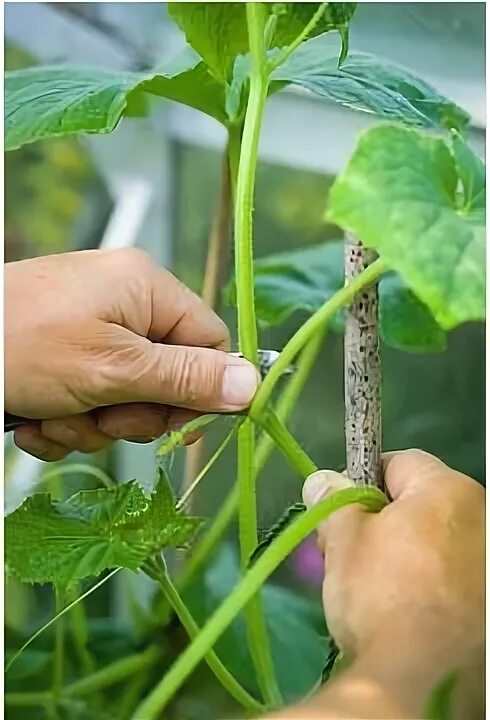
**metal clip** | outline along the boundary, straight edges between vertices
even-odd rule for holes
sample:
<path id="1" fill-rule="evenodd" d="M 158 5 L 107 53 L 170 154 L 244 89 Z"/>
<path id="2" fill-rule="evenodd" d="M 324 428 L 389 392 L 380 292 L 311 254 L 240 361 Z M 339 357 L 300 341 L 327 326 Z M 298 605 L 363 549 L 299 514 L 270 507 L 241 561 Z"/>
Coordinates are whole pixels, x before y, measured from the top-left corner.
<path id="1" fill-rule="evenodd" d="M 258 349 L 259 370 L 262 378 L 265 378 L 273 365 L 277 360 L 280 354 L 277 350 L 262 350 Z M 294 373 L 296 368 L 292 365 L 289 365 L 282 374 L 287 375 Z M 243 359 L 243 354 L 236 352 L 232 352 L 229 354 Z"/>

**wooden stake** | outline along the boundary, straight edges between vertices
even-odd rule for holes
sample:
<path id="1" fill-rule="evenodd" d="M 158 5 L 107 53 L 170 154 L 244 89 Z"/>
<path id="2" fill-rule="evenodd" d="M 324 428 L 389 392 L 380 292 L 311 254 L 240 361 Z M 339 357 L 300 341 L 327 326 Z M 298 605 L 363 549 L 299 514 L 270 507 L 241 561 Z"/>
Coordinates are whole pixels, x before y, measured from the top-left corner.
<path id="1" fill-rule="evenodd" d="M 361 292 L 346 312 L 344 347 L 345 428 L 347 471 L 348 476 L 358 484 L 382 487 L 381 444 L 381 369 L 379 353 L 378 326 L 378 296 L 377 283 Z M 376 259 L 376 255 L 373 251 L 363 248 L 360 242 L 353 236 L 346 234 L 344 270 L 346 283 L 351 280 Z"/>

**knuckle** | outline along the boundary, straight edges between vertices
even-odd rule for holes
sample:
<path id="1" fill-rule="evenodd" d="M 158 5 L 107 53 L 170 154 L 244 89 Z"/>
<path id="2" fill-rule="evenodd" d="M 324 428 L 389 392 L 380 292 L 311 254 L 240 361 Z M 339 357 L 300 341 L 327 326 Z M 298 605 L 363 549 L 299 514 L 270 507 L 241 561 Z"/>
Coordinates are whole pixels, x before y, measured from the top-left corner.
<path id="1" fill-rule="evenodd" d="M 113 251 L 111 260 L 114 270 L 114 265 L 120 269 L 122 273 L 134 275 L 134 274 L 142 271 L 145 272 L 151 267 L 152 262 L 150 256 L 144 251 L 138 248 L 132 247 L 130 248 L 124 248 Z"/>

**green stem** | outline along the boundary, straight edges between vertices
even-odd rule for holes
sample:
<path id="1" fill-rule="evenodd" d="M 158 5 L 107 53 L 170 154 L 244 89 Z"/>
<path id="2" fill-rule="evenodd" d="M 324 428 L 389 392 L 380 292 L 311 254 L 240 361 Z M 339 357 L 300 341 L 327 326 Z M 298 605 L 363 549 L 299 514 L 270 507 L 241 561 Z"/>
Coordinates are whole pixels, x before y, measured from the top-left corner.
<path id="1" fill-rule="evenodd" d="M 271 408 L 267 408 L 266 412 L 256 418 L 256 422 L 263 428 L 272 439 L 277 446 L 283 453 L 292 467 L 296 470 L 302 479 L 305 479 L 312 473 L 319 469 L 301 447 L 294 437 L 276 415 Z"/>
<path id="2" fill-rule="evenodd" d="M 167 600 L 173 609 L 192 641 L 199 635 L 200 629 L 179 594 L 171 580 L 164 564 L 156 561 L 151 564 L 147 563 L 143 570 L 159 583 Z M 266 708 L 245 690 L 223 664 L 213 650 L 210 649 L 204 658 L 217 679 L 221 684 L 238 703 L 252 713 L 263 712 Z"/>
<path id="3" fill-rule="evenodd" d="M 79 602 L 74 605 L 70 613 L 70 628 L 74 643 L 75 651 L 79 660 L 82 672 L 85 674 L 93 673 L 95 669 L 95 663 L 87 647 L 88 639 L 88 625 L 83 602 Z"/>
<path id="4" fill-rule="evenodd" d="M 64 660 L 64 639 L 65 623 L 64 618 L 61 618 L 56 625 L 55 632 L 55 644 L 53 664 L 52 690 L 53 702 L 56 703 L 60 696 L 63 686 Z M 55 603 L 56 615 L 60 613 L 64 606 L 64 599 L 62 594 L 57 588 L 55 591 L 56 605 Z"/>
<path id="5" fill-rule="evenodd" d="M 295 547 L 332 513 L 350 503 L 361 503 L 369 511 L 378 512 L 388 503 L 383 493 L 375 488 L 350 488 L 336 492 L 309 509 L 300 516 L 277 537 L 237 585 L 211 617 L 196 638 L 179 657 L 157 686 L 135 711 L 133 719 L 155 720 L 173 696 L 237 615 L 242 610 L 271 574 Z"/>
<path id="6" fill-rule="evenodd" d="M 237 183 L 241 146 L 243 127 L 242 123 L 235 123 L 228 126 L 228 159 L 230 172 L 230 176 L 232 192 L 233 206 L 236 204 L 236 199 Z"/>
<path id="7" fill-rule="evenodd" d="M 211 525 L 195 547 L 188 559 L 178 583 L 179 589 L 187 587 L 190 581 L 209 560 L 219 542 L 234 518 L 238 508 L 239 497 L 238 486 L 236 483 L 228 493 L 218 513 L 214 518 Z M 296 367 L 296 371 L 289 381 L 278 402 L 276 412 L 278 418 L 285 422 L 295 406 L 321 349 L 326 333 L 326 327 L 308 342 L 301 353 Z M 256 480 L 264 467 L 275 444 L 268 434 L 264 432 L 257 445 L 255 468 Z"/>
<path id="8" fill-rule="evenodd" d="M 246 6 L 247 25 L 252 65 L 249 96 L 246 110 L 240 151 L 235 202 L 235 271 L 237 295 L 239 349 L 252 364 L 257 364 L 257 331 L 254 296 L 253 253 L 253 228 L 252 211 L 260 132 L 268 89 L 268 79 L 264 71 L 266 58 L 264 43 L 265 12 L 262 3 L 248 2 Z M 257 520 L 254 465 L 255 445 L 255 429 L 248 417 L 238 431 L 239 540 L 241 561 L 243 569 L 247 567 L 249 558 L 257 545 Z M 256 597 L 245 610 L 245 618 L 247 641 L 261 691 L 267 703 L 274 706 L 280 704 L 281 700 L 275 676 L 266 625 L 260 598 Z"/>
<path id="9" fill-rule="evenodd" d="M 64 690 L 64 694 L 68 696 L 81 696 L 117 683 L 123 680 L 144 668 L 151 666 L 162 656 L 162 650 L 156 646 L 150 646 L 143 652 L 134 654 L 126 657 L 82 679 L 65 686 Z"/>
<path id="10" fill-rule="evenodd" d="M 276 384 L 291 363 L 306 344 L 312 338 L 324 327 L 329 319 L 342 307 L 351 303 L 356 294 L 373 282 L 389 268 L 379 259 L 370 265 L 352 281 L 336 293 L 306 321 L 290 339 L 285 346 L 277 360 L 272 366 L 257 392 L 253 401 L 249 414 L 253 417 L 259 417 L 265 410 L 272 392 Z"/>
<path id="11" fill-rule="evenodd" d="M 278 419 L 286 423 L 297 402 L 316 361 L 324 341 L 326 333 L 326 327 L 325 327 L 307 343 L 302 351 L 296 364 L 296 370 L 279 398 L 275 411 Z M 275 446 L 275 443 L 267 433 L 264 433 L 258 443 L 256 457 L 256 474 L 258 475 L 262 470 L 268 459 L 271 452 Z"/>
<path id="12" fill-rule="evenodd" d="M 42 705 L 46 705 L 52 702 L 52 695 L 48 692 L 13 692 L 4 694 L 4 700 L 5 704 L 14 707 L 24 707 Z"/>
<path id="13" fill-rule="evenodd" d="M 329 3 L 322 3 L 303 30 L 289 46 L 287 47 L 274 58 L 269 61 L 267 70 L 270 74 L 285 62 L 294 51 L 306 40 L 321 18 L 325 11 Z"/>

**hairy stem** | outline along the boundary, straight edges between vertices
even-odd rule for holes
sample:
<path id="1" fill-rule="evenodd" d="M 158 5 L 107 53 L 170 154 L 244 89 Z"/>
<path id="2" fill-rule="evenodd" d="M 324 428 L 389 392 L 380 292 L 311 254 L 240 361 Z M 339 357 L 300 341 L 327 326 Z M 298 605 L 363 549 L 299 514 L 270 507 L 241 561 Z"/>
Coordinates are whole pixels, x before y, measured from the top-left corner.
<path id="1" fill-rule="evenodd" d="M 155 561 L 145 566 L 145 571 L 159 583 L 167 600 L 191 639 L 198 637 L 200 629 L 174 586 L 163 563 Z M 262 712 L 265 708 L 242 687 L 223 664 L 213 650 L 210 649 L 204 658 L 217 679 L 236 701 L 250 712 L 255 713 Z"/>
<path id="2" fill-rule="evenodd" d="M 380 511 L 387 503 L 387 499 L 377 488 L 350 488 L 336 492 L 306 511 L 282 532 L 265 551 L 249 571 L 237 584 L 233 590 L 211 617 L 196 638 L 179 657 L 161 681 L 135 711 L 133 719 L 155 720 L 184 682 L 237 615 L 246 605 L 270 575 L 293 549 L 325 519 L 336 510 L 350 503 L 361 503 L 370 511 Z"/>
<path id="3" fill-rule="evenodd" d="M 304 479 L 317 470 L 318 468 L 301 447 L 294 437 L 285 426 L 270 407 L 261 415 L 254 419 L 267 433 L 282 452 L 290 464 L 297 472 Z"/>
<path id="4" fill-rule="evenodd" d="M 347 308 L 344 340 L 345 430 L 347 470 L 349 477 L 358 484 L 382 486 L 381 457 L 381 371 L 378 334 L 378 285 L 374 283 L 353 298 L 351 303 Z M 356 278 L 372 263 L 376 260 L 376 255 L 373 251 L 363 248 L 360 242 L 354 237 L 346 235 L 345 246 L 345 279 L 349 282 Z"/>
<path id="5" fill-rule="evenodd" d="M 178 583 L 180 589 L 187 586 L 191 580 L 209 560 L 216 547 L 237 513 L 239 499 L 238 486 L 235 484 L 228 493 L 224 501 L 206 533 L 199 541 L 188 558 L 184 569 Z M 325 335 L 325 328 L 310 340 L 301 353 L 297 364 L 296 371 L 289 381 L 277 403 L 276 416 L 285 423 L 296 404 L 320 351 Z M 266 463 L 275 445 L 270 436 L 264 431 L 257 445 L 255 468 L 256 480 Z"/>
<path id="6" fill-rule="evenodd" d="M 289 340 L 282 351 L 279 357 L 273 365 L 256 393 L 250 412 L 255 417 L 260 416 L 267 406 L 271 394 L 275 386 L 287 368 L 309 340 L 315 336 L 326 324 L 329 319 L 342 307 L 349 304 L 359 291 L 375 282 L 379 276 L 389 269 L 381 259 L 377 259 L 374 263 L 369 266 L 347 285 L 336 293 L 319 308 Z"/>
<path id="7" fill-rule="evenodd" d="M 257 365 L 257 332 L 254 297 L 253 252 L 253 229 L 252 212 L 260 130 L 267 96 L 268 82 L 265 71 L 264 27 L 266 22 L 262 3 L 246 3 L 246 10 L 249 44 L 252 61 L 249 96 L 245 115 L 238 170 L 235 204 L 235 271 L 237 295 L 239 347 L 245 358 Z M 248 418 L 238 430 L 239 543 L 242 568 L 246 569 L 250 557 L 257 544 L 257 521 L 254 462 L 255 450 L 255 428 Z M 247 640 L 260 689 L 267 703 L 273 705 L 280 705 L 280 695 L 275 676 L 266 625 L 259 595 L 245 608 L 245 617 Z"/>

